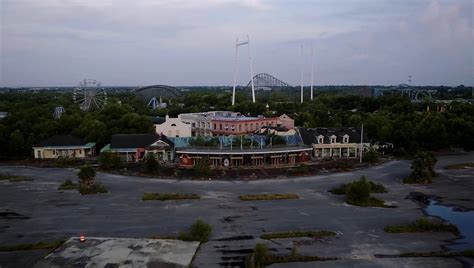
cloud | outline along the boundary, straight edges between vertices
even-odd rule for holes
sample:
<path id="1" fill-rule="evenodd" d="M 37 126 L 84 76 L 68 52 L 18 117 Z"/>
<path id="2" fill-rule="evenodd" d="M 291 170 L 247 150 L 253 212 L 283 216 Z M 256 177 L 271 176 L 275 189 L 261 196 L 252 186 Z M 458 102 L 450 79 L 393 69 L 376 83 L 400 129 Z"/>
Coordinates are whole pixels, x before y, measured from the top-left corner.
<path id="1" fill-rule="evenodd" d="M 339 1 L 327 0 L 276 1 L 253 0 L 137 0 L 133 1 L 123 0 L 3 0 L 2 4 L 1 25 L 2 74 L 0 85 L 4 85 L 73 84 L 87 76 L 98 79 L 105 84 L 143 85 L 154 83 L 181 85 L 206 84 L 232 84 L 234 43 L 236 36 L 250 35 L 255 72 L 268 72 L 293 84 L 298 84 L 301 62 L 300 45 L 305 44 L 307 54 L 311 44 L 315 44 L 318 76 L 317 84 L 394 84 L 403 82 L 410 73 L 418 84 L 473 84 L 473 42 L 472 1 L 378 0 Z M 239 82 L 245 84 L 249 78 L 245 52 L 239 53 Z M 42 68 L 31 68 L 31 61 Z"/>

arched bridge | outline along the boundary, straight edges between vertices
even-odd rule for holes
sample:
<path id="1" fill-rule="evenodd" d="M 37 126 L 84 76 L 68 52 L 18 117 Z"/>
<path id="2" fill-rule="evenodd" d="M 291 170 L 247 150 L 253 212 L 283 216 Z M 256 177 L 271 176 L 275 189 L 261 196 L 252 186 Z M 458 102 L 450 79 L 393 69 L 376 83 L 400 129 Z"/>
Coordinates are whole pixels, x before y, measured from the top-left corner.
<path id="1" fill-rule="evenodd" d="M 385 92 L 395 92 L 399 93 L 403 96 L 407 96 L 412 102 L 436 101 L 432 96 L 430 91 L 426 90 L 416 89 L 412 88 L 410 85 L 404 84 L 400 84 L 400 85 L 388 88 L 375 88 L 373 93 L 374 97 L 376 97 L 383 96 Z"/>
<path id="2" fill-rule="evenodd" d="M 182 92 L 177 88 L 165 85 L 151 85 L 153 86 L 148 86 L 139 88 L 135 90 L 135 94 L 139 96 L 143 99 L 143 101 L 147 103 L 152 99 L 154 98 L 158 100 L 160 99 L 165 100 L 174 99 L 178 98 L 182 96 Z"/>
<path id="3" fill-rule="evenodd" d="M 256 90 L 261 89 L 267 90 L 270 89 L 279 88 L 292 87 L 289 84 L 269 74 L 265 73 L 259 73 L 253 77 L 254 82 L 254 86 Z M 246 87 L 247 88 L 251 88 L 251 82 L 250 80 Z"/>

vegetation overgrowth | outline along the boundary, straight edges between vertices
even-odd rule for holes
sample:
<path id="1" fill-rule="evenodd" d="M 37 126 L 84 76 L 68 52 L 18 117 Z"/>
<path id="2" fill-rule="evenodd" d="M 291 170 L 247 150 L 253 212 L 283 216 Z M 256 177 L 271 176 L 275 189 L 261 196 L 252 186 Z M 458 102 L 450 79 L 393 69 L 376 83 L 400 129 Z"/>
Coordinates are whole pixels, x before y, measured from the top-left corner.
<path id="1" fill-rule="evenodd" d="M 196 194 L 190 193 L 192 194 L 182 193 L 152 193 L 146 192 L 145 194 L 144 192 L 142 199 L 143 201 L 154 200 L 164 201 L 169 200 L 177 200 L 196 199 L 200 199 L 200 196 Z"/>
<path id="2" fill-rule="evenodd" d="M 58 188 L 58 190 L 75 190 L 79 189 L 79 185 L 75 183 L 70 180 L 65 180 Z"/>
<path id="3" fill-rule="evenodd" d="M 200 219 L 198 220 L 197 220 L 192 224 L 189 232 L 183 232 L 178 235 L 178 239 L 185 241 L 199 241 L 203 243 L 207 242 L 212 233 L 212 226 Z"/>
<path id="4" fill-rule="evenodd" d="M 384 231 L 390 233 L 403 233 L 424 232 L 450 232 L 455 234 L 459 234 L 459 230 L 456 226 L 452 224 L 439 222 L 435 222 L 429 219 L 421 218 L 412 223 L 406 224 L 393 225 L 389 225 L 384 228 Z"/>

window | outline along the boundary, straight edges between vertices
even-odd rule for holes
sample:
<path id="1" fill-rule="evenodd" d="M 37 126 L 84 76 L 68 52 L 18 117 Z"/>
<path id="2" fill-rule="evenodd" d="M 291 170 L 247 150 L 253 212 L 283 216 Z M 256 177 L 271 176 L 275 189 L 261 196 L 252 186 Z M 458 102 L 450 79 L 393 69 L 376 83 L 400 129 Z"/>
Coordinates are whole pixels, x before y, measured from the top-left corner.
<path id="1" fill-rule="evenodd" d="M 336 137 L 337 136 L 333 135 L 331 137 L 331 143 L 336 143 Z"/>
<path id="2" fill-rule="evenodd" d="M 217 128 L 217 125 L 215 124 L 213 124 L 214 130 L 218 129 Z"/>
<path id="3" fill-rule="evenodd" d="M 349 137 L 347 134 L 343 136 L 343 143 L 349 143 Z"/>
<path id="4" fill-rule="evenodd" d="M 323 144 L 324 142 L 324 138 L 321 134 L 319 137 L 318 135 L 318 142 L 319 144 Z"/>
<path id="5" fill-rule="evenodd" d="M 176 124 L 174 123 L 170 125 L 173 127 L 176 127 Z"/>
<path id="6" fill-rule="evenodd" d="M 218 124 L 220 125 L 220 130 L 222 130 L 222 124 Z"/>
<path id="7" fill-rule="evenodd" d="M 239 123 L 239 132 L 242 131 L 242 127 Z"/>

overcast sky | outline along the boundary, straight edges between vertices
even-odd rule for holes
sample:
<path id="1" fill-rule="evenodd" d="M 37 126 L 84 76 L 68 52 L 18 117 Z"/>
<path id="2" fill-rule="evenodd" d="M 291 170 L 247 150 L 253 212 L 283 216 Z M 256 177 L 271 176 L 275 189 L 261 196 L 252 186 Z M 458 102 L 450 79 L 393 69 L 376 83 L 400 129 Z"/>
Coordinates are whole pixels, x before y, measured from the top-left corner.
<path id="1" fill-rule="evenodd" d="M 265 72 L 293 85 L 299 85 L 302 65 L 301 45 L 304 45 L 304 63 L 305 85 L 310 83 L 311 49 L 314 45 L 315 85 L 393 85 L 406 83 L 410 74 L 415 85 L 474 85 L 474 51 L 473 0 L 465 0 L 267 0 L 51 0 L 0 0 L 1 16 L 1 69 L 0 86 L 75 86 L 84 78 L 93 78 L 105 85 L 128 85 L 133 86 L 159 84 L 176 85 L 231 85 L 233 81 L 235 38 L 243 39 L 250 34 L 254 74 Z M 238 59 L 238 84 L 246 84 L 250 78 L 247 47 L 240 47 Z"/>

